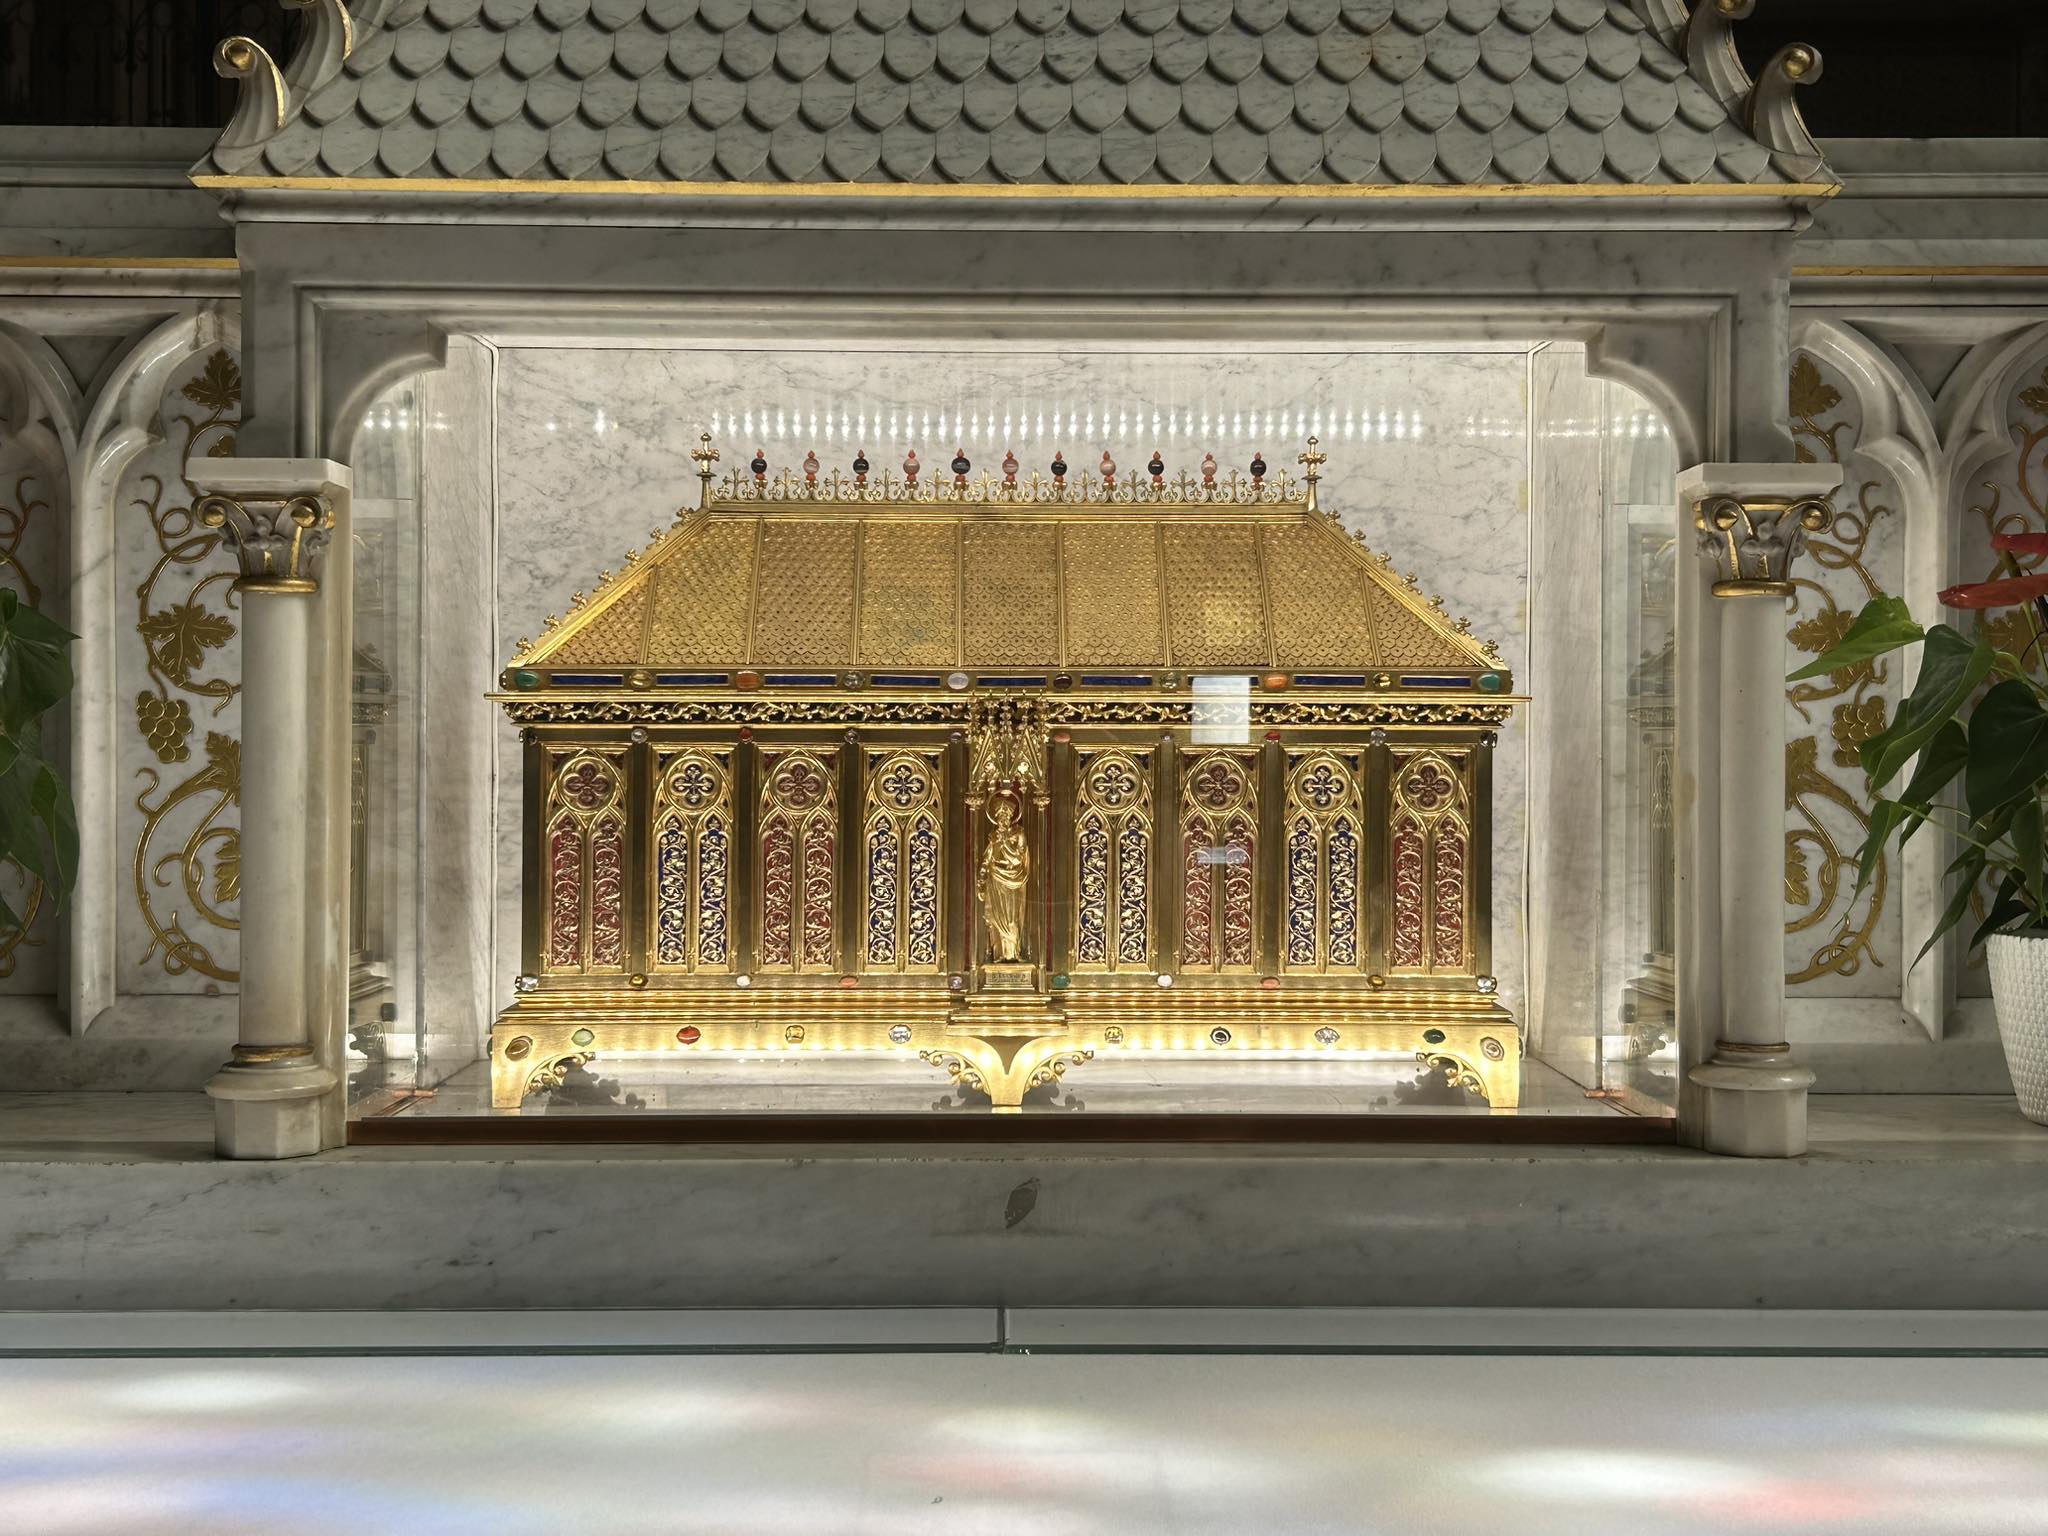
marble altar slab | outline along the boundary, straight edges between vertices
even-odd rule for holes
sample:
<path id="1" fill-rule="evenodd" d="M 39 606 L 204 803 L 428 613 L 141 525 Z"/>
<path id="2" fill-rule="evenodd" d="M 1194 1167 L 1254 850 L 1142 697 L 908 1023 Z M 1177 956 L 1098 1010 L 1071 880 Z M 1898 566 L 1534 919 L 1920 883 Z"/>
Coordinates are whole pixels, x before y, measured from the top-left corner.
<path id="1" fill-rule="evenodd" d="M 213 1161 L 202 1100 L 76 1095 L 60 1105 L 0 1097 L 0 1269 L 9 1308 L 515 1308 L 863 1306 L 1643 1306 L 1769 1308 L 2042 1308 L 2048 1305 L 2048 1137 L 2003 1097 L 1816 1099 L 1811 1156 L 1795 1161 L 1721 1159 L 1675 1148 L 1194 1146 L 1102 1147 L 361 1148 L 282 1165 Z M 83 1146 L 82 1124 L 121 1125 L 127 1136 Z"/>

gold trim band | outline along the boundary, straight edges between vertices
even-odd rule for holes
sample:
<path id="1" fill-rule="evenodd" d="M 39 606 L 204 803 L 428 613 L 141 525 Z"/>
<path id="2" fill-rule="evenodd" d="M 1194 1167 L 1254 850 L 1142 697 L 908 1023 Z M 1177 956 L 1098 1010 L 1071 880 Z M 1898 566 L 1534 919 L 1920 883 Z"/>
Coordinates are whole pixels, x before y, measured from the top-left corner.
<path id="1" fill-rule="evenodd" d="M 198 270 L 239 271 L 239 259 L 234 257 L 85 257 L 0 255 L 0 269 L 32 269 L 36 268 L 110 270 Z"/>
<path id="2" fill-rule="evenodd" d="M 1723 1040 L 1716 1040 L 1716 1053 L 1754 1054 L 1765 1055 L 1788 1054 L 1792 1049 L 1789 1042 L 1760 1043 L 1735 1042 Z"/>
<path id="3" fill-rule="evenodd" d="M 1720 598 L 1767 597 L 1780 599 L 1791 597 L 1796 589 L 1791 581 L 1746 579 L 1715 581 L 1710 589 L 1713 596 Z"/>
<path id="4" fill-rule="evenodd" d="M 1909 278 L 1957 276 L 2036 278 L 2048 277 L 2048 266 L 2037 265 L 1966 264 L 1960 265 L 1833 265 L 1793 266 L 1793 278 L 1856 277 L 1885 278 Z"/>
<path id="5" fill-rule="evenodd" d="M 300 1059 L 311 1056 L 314 1052 L 310 1044 L 267 1046 L 244 1045 L 237 1043 L 230 1049 L 235 1064 L 258 1064 Z"/>
<path id="6" fill-rule="evenodd" d="M 316 593 L 318 589 L 317 582 L 303 578 L 246 576 L 236 579 L 232 584 L 232 591 L 243 594 L 303 595 Z"/>
<path id="7" fill-rule="evenodd" d="M 260 190 L 709 198 L 770 197 L 869 200 L 985 199 L 1066 202 L 1096 200 L 1462 199 L 1466 200 L 1611 198 L 1826 199 L 1842 190 L 1835 183 L 1529 184 L 1167 184 L 867 183 L 845 182 L 791 183 L 746 181 L 546 180 L 392 177 L 249 176 L 210 174 L 191 177 L 194 186 L 223 191 Z"/>

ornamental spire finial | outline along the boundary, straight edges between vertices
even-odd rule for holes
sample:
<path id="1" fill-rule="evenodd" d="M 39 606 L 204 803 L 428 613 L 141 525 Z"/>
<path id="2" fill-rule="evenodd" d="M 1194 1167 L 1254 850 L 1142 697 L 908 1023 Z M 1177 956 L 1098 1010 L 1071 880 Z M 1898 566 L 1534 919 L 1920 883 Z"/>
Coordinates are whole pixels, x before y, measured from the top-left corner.
<path id="1" fill-rule="evenodd" d="M 1319 511 L 1317 489 L 1321 465 L 1326 462 L 1327 456 L 1319 450 L 1319 439 L 1312 435 L 1307 438 L 1305 451 L 1298 456 L 1298 462 L 1304 466 L 1304 484 L 1306 509 L 1311 512 Z"/>
<path id="2" fill-rule="evenodd" d="M 700 435 L 700 446 L 692 450 L 690 456 L 697 464 L 701 487 L 700 507 L 708 509 L 711 499 L 714 468 L 720 457 L 719 451 L 714 447 L 711 434 L 707 432 Z"/>

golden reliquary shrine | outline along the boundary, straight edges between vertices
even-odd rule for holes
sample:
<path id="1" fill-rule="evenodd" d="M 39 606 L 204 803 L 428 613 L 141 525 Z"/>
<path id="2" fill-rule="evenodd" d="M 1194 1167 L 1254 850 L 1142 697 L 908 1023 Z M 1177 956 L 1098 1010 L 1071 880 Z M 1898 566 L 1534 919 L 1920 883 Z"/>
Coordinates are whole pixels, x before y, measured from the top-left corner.
<path id="1" fill-rule="evenodd" d="M 909 454 L 898 471 L 821 470 L 815 455 L 772 476 L 763 454 L 721 476 L 709 437 L 697 453 L 701 499 L 519 654 L 496 696 L 524 735 L 524 973 L 491 1038 L 493 1104 L 510 1108 L 595 1057 L 685 1053 L 752 1059 L 813 1052 L 906 1054 L 1011 1111 L 1035 1088 L 1110 1056 L 1285 1060 L 1385 1056 L 1440 1065 L 1499 1108 L 1517 1103 L 1522 1052 L 1490 970 L 1491 749 L 1517 698 L 1497 655 L 1317 503 L 1320 454 L 1311 438 L 1298 479 L 1254 459 L 1246 470 L 1090 467 L 976 472 L 961 452 L 937 475 Z"/>

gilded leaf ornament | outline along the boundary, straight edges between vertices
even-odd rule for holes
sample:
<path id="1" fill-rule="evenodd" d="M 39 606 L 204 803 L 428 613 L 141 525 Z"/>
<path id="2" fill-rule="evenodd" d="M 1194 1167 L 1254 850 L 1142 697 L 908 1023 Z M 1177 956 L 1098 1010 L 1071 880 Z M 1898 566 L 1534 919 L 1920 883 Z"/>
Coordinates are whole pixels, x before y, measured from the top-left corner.
<path id="1" fill-rule="evenodd" d="M 195 700 L 217 717 L 239 693 L 231 645 L 237 634 L 234 562 L 222 552 L 223 535 L 202 525 L 192 508 L 199 494 L 191 482 L 148 473 L 134 506 L 147 517 L 158 555 L 137 587 L 136 633 L 142 644 L 148 685 L 135 696 L 136 729 L 160 765 L 183 766 L 194 758 Z M 143 783 L 134 803 L 145 817 L 133 860 L 134 894 L 149 937 L 140 963 L 158 963 L 166 975 L 195 974 L 230 983 L 238 974 L 215 954 L 216 933 L 238 929 L 239 833 L 231 818 L 239 803 L 240 747 L 235 736 L 209 730 L 200 766 L 172 783 L 154 767 L 137 770 Z M 242 370 L 231 352 L 216 348 L 174 394 L 197 411 L 167 409 L 160 430 L 179 449 L 177 459 L 232 456 L 242 397 Z"/>
<path id="2" fill-rule="evenodd" d="M 204 664 L 204 651 L 223 648 L 235 637 L 235 625 L 228 617 L 191 602 L 180 602 L 146 616 L 137 627 L 151 653 L 152 669 L 180 689 L 193 687 L 192 674 Z"/>
<path id="3" fill-rule="evenodd" d="M 1869 819 L 1857 746 L 1886 728 L 1893 672 L 1886 659 L 1858 663 L 1787 687 L 1787 701 L 1808 733 L 1787 739 L 1785 890 L 1788 935 L 1812 934 L 1820 940 L 1801 962 L 1788 967 L 1787 986 L 1858 974 L 1865 964 L 1882 966 L 1874 944 L 1887 904 L 1891 855 L 1881 858 L 1867 887 L 1857 891 L 1857 850 Z M 1879 482 L 1861 482 L 1854 507 L 1837 506 L 1832 528 L 1807 538 L 1811 574 L 1794 575 L 1793 618 L 1786 631 L 1789 646 L 1810 656 L 1823 653 L 1843 638 L 1863 604 L 1885 590 L 1874 570 L 1873 531 L 1892 510 L 1877 500 Z M 1788 393 L 1798 461 L 1843 464 L 1857 430 L 1853 421 L 1836 415 L 1845 399 L 1814 358 L 1802 352 L 1793 359 Z M 1824 717 L 1831 750 L 1822 765 L 1820 728 Z"/>

